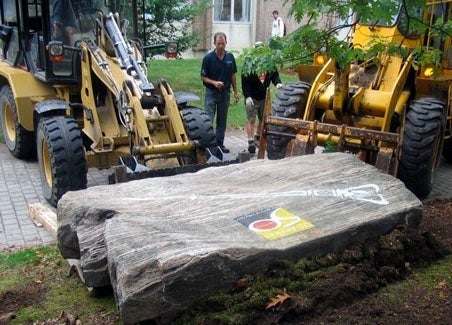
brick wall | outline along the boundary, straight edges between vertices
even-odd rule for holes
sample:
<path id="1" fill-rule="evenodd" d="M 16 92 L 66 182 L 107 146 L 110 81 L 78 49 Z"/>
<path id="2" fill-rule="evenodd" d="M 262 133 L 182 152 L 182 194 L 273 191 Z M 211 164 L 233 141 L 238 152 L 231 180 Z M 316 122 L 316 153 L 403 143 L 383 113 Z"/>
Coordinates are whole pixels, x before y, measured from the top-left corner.
<path id="1" fill-rule="evenodd" d="M 256 26 L 255 42 L 268 40 L 271 35 L 271 28 L 273 20 L 272 14 L 273 10 L 278 10 L 280 16 L 283 20 L 287 27 L 288 32 L 295 30 L 298 25 L 294 19 L 288 17 L 288 12 L 290 7 L 290 3 L 283 7 L 283 0 L 275 0 L 271 1 L 259 0 L 253 0 L 253 6 L 256 6 L 256 16 L 253 21 Z M 192 49 L 196 52 L 200 52 L 212 49 L 212 26 L 213 18 L 212 20 L 213 11 L 211 7 L 205 15 L 194 18 L 193 30 L 200 36 L 201 41 L 197 46 Z M 228 37 L 235 37 L 232 35 L 228 35 Z"/>
<path id="2" fill-rule="evenodd" d="M 294 19 L 288 18 L 288 12 L 291 4 L 287 4 L 285 8 L 283 5 L 283 1 L 265 1 L 259 0 L 254 3 L 257 7 L 256 16 L 256 41 L 266 41 L 271 36 L 271 32 L 273 19 L 272 12 L 276 9 L 279 13 L 279 15 L 283 20 L 286 25 L 288 32 L 295 29 L 297 25 Z"/>
<path id="3" fill-rule="evenodd" d="M 213 19 L 212 18 L 213 11 L 211 8 L 207 10 L 206 15 L 195 17 L 193 24 L 193 31 L 198 34 L 199 38 L 201 40 L 197 46 L 192 49 L 198 51 L 206 50 L 212 48 L 212 23 Z"/>

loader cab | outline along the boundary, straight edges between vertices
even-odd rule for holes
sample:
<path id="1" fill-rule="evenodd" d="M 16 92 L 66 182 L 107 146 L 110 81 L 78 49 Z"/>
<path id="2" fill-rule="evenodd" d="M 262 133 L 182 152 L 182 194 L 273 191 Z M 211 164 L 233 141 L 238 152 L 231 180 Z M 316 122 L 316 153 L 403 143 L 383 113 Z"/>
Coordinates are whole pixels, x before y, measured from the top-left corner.
<path id="1" fill-rule="evenodd" d="M 89 6 L 92 1 L 50 0 L 1 0 L 0 13 L 0 57 L 8 62 L 13 66 L 30 72 L 40 80 L 50 83 L 78 83 L 80 74 L 80 52 L 74 41 L 76 35 L 85 30 L 79 28 L 81 13 L 76 16 L 75 8 L 80 8 L 82 3 Z M 61 51 L 58 56 L 53 55 L 57 49 Z"/>
<path id="2" fill-rule="evenodd" d="M 452 54 L 450 36 L 445 33 L 440 34 L 441 25 L 450 20 L 451 16 L 452 1 L 426 1 L 424 6 L 412 6 L 406 7 L 404 1 L 394 0 L 399 6 L 399 10 L 392 17 L 389 21 L 366 21 L 360 20 L 355 28 L 352 42 L 355 46 L 362 47 L 366 47 L 372 45 L 377 40 L 395 44 L 410 49 L 417 49 L 423 47 L 439 50 L 443 52 L 443 68 L 448 69 L 452 69 Z"/>
<path id="3" fill-rule="evenodd" d="M 421 36 L 417 31 L 417 27 L 422 17 L 422 8 L 416 7 L 405 8 L 403 1 L 396 0 L 395 2 L 398 9 L 387 21 L 379 20 L 364 20 L 360 18 L 354 29 L 352 45 L 365 48 L 372 46 L 377 41 L 382 41 L 388 43 L 398 44 L 403 47 L 412 49 L 421 47 Z"/>
<path id="4" fill-rule="evenodd" d="M 15 67 L 28 71 L 44 82 L 56 84 L 78 84 L 80 80 L 80 41 L 95 42 L 95 23 L 98 13 L 101 12 L 106 15 L 110 12 L 118 12 L 120 17 L 124 17 L 131 22 L 137 15 L 138 1 L 74 0 L 0 0 L 0 59 L 5 60 Z M 128 27 L 127 34 L 131 37 L 136 36 L 136 24 Z"/>
<path id="5" fill-rule="evenodd" d="M 425 6 L 416 8 L 412 7 L 406 9 L 402 8 L 400 11 L 397 26 L 400 32 L 408 39 L 419 39 L 425 50 L 432 52 L 432 60 L 436 56 L 441 56 L 441 66 L 436 66 L 436 71 L 435 76 L 439 73 L 451 74 L 445 70 L 452 70 L 452 56 L 451 37 L 445 32 L 439 32 L 443 25 L 451 19 L 452 1 L 448 1 L 426 1 Z M 417 31 L 422 30 L 422 33 Z M 407 19 L 407 12 L 409 17 Z M 443 70 L 441 73 L 439 70 Z"/>

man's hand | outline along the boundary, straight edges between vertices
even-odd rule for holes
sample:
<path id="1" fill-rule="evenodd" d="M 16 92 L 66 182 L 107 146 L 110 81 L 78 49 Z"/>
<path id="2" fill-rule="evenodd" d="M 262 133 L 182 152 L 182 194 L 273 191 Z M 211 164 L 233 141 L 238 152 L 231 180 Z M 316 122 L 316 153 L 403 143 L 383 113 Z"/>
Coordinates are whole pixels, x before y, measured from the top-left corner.
<path id="1" fill-rule="evenodd" d="M 278 83 L 276 86 L 277 89 L 281 88 L 283 85 L 282 83 Z"/>
<path id="2" fill-rule="evenodd" d="M 251 97 L 247 97 L 245 101 L 245 104 L 248 109 L 248 107 L 250 108 L 254 106 L 254 102 L 252 98 Z"/>
<path id="3" fill-rule="evenodd" d="M 223 86 L 224 88 L 224 83 L 221 81 L 216 81 L 215 80 L 214 85 L 218 90 L 222 90 Z"/>

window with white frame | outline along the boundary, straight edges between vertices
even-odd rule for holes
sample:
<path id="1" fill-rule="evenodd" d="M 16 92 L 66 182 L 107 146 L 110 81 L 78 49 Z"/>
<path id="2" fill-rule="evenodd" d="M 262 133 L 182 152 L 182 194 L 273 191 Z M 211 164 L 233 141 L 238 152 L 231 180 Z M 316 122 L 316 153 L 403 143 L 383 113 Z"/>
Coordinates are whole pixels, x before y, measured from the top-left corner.
<path id="1" fill-rule="evenodd" d="M 214 0 L 214 4 L 213 13 L 214 21 L 221 22 L 250 22 L 250 18 L 251 0 Z"/>

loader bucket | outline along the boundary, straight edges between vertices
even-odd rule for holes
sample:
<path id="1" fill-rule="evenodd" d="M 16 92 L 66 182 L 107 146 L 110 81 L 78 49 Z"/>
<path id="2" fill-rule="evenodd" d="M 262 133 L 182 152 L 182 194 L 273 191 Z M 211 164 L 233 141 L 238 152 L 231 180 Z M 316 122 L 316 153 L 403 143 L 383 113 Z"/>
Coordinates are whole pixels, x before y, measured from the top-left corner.
<path id="1" fill-rule="evenodd" d="M 207 161 L 208 165 L 210 163 L 216 163 L 229 161 L 233 161 L 237 160 L 237 156 L 236 158 L 233 154 L 227 154 L 222 151 L 220 147 L 212 147 L 206 149 L 207 157 L 208 157 Z"/>
<path id="2" fill-rule="evenodd" d="M 400 135 L 397 133 L 385 132 L 349 126 L 324 123 L 316 121 L 310 121 L 267 116 L 265 119 L 265 125 L 273 125 L 290 127 L 296 130 L 296 134 L 279 133 L 266 130 L 267 135 L 287 136 L 292 138 L 287 146 L 286 157 L 310 154 L 314 153 L 315 148 L 319 145 L 324 145 L 330 143 L 334 144 L 334 151 L 348 152 L 356 154 L 358 158 L 367 163 L 371 163 L 381 171 L 396 176 L 398 167 L 398 159 L 396 159 L 400 146 Z"/>
<path id="3" fill-rule="evenodd" d="M 153 177 L 163 177 L 186 173 L 193 173 L 205 168 L 221 166 L 232 164 L 245 162 L 250 160 L 250 153 L 242 152 L 237 155 L 224 153 L 219 147 L 212 147 L 210 148 L 206 148 L 206 153 L 207 159 L 206 163 L 201 163 L 176 167 L 161 168 L 153 169 L 138 163 L 135 157 L 120 158 L 120 164 L 113 167 L 113 173 L 108 176 L 109 184 L 112 184 Z"/>

